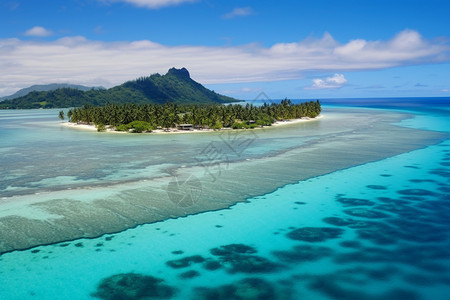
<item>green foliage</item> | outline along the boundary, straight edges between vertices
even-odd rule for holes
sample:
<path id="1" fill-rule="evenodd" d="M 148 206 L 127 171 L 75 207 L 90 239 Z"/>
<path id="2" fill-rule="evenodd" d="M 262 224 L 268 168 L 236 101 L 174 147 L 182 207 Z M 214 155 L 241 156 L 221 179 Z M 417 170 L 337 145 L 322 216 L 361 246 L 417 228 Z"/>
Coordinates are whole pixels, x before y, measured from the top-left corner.
<path id="1" fill-rule="evenodd" d="M 127 132 L 132 128 L 126 124 L 121 124 L 116 127 L 116 131 L 123 131 Z"/>
<path id="2" fill-rule="evenodd" d="M 58 117 L 62 120 L 66 119 L 65 118 L 65 114 L 63 110 L 62 109 L 59 113 Z"/>
<path id="3" fill-rule="evenodd" d="M 97 124 L 97 131 L 100 132 L 106 131 L 106 125 L 104 124 Z"/>
<path id="4" fill-rule="evenodd" d="M 220 122 L 216 122 L 212 127 L 212 129 L 217 130 L 219 130 L 223 128 L 223 124 Z"/>
<path id="5" fill-rule="evenodd" d="M 142 121 L 134 121 L 130 123 L 127 126 L 134 130 L 132 132 L 134 133 L 140 133 L 150 131 L 151 133 L 152 128 L 150 124 L 148 122 Z"/>
<path id="6" fill-rule="evenodd" d="M 245 125 L 244 123 L 240 122 L 236 122 L 232 124 L 232 128 L 235 129 L 243 129 Z"/>
<path id="7" fill-rule="evenodd" d="M 275 121 L 273 117 L 270 116 L 266 113 L 259 113 L 257 117 L 256 124 L 260 126 L 271 126 L 274 122 Z"/>

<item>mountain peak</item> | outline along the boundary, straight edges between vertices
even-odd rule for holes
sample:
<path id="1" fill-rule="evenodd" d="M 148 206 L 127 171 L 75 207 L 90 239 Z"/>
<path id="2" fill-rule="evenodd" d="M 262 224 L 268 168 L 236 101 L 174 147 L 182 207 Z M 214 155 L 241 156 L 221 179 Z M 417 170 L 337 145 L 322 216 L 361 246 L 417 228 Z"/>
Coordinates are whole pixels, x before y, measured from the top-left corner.
<path id="1" fill-rule="evenodd" d="M 190 76 L 189 71 L 185 68 L 178 69 L 173 67 L 174 68 L 169 69 L 168 73 L 166 74 L 170 74 L 181 77 L 190 78 Z"/>
<path id="2" fill-rule="evenodd" d="M 126 82 L 118 86 L 107 89 L 95 89 L 84 92 L 68 88 L 58 89 L 53 91 L 37 92 L 17 98 L 0 102 L 0 108 L 50 108 L 77 107 L 85 105 L 98 105 L 127 103 L 146 104 L 150 103 L 157 104 L 163 104 L 169 102 L 181 104 L 213 104 L 228 103 L 237 101 L 236 99 L 222 95 L 208 89 L 199 83 L 190 78 L 189 71 L 185 68 L 171 68 L 165 75 L 155 74 L 149 76 Z"/>

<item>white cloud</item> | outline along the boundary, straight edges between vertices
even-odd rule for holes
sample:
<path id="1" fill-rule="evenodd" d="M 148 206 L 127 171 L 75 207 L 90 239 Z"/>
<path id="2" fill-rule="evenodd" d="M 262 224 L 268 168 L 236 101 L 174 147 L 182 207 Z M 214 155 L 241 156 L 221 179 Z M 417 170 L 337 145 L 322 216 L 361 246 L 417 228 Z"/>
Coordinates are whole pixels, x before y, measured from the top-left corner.
<path id="1" fill-rule="evenodd" d="M 104 85 L 104 81 L 116 85 L 128 80 L 157 72 L 164 73 L 171 67 L 187 67 L 193 78 L 205 84 L 255 82 L 285 80 L 302 78 L 305 74 L 324 73 L 338 73 L 363 70 L 375 70 L 408 65 L 433 63 L 450 61 L 450 42 L 445 43 L 425 40 L 416 32 L 407 30 L 387 41 L 351 41 L 346 44 L 341 44 L 332 38 L 331 34 L 326 34 L 320 39 L 309 39 L 295 43 L 279 43 L 267 48 L 257 44 L 218 47 L 206 46 L 167 46 L 146 40 L 130 42 L 107 42 L 88 40 L 83 37 L 66 37 L 54 41 L 7 39 L 0 39 L 0 93 L 5 94 L 33 84 L 57 82 L 68 82 L 92 85 Z M 345 77 L 333 76 L 328 78 L 319 78 L 314 86 L 338 86 L 344 84 Z"/>
<path id="2" fill-rule="evenodd" d="M 41 37 L 45 37 L 50 36 L 54 33 L 52 31 L 48 30 L 43 27 L 39 26 L 36 26 L 28 30 L 24 33 L 24 35 L 28 36 Z"/>
<path id="3" fill-rule="evenodd" d="M 241 94 L 250 93 L 253 95 L 257 93 L 262 91 L 262 89 L 260 88 L 255 88 L 245 87 L 241 87 L 243 88 L 234 89 L 222 90 L 217 91 L 222 94 Z"/>
<path id="4" fill-rule="evenodd" d="M 157 9 L 162 7 L 180 5 L 178 4 L 195 2 L 198 0 L 107 0 L 105 1 L 114 2 L 124 2 L 128 3 L 141 7 L 152 9 Z M 106 0 L 101 0 L 104 1 Z"/>
<path id="5" fill-rule="evenodd" d="M 237 17 L 242 17 L 254 14 L 254 12 L 252 8 L 250 7 L 236 7 L 230 12 L 224 15 L 223 14 L 223 18 L 229 19 Z"/>
<path id="6" fill-rule="evenodd" d="M 318 78 L 311 80 L 313 81 L 313 85 L 309 87 L 305 88 L 306 89 L 334 89 L 342 87 L 347 81 L 344 76 L 343 74 L 335 74 L 331 77 L 328 77 L 324 79 Z"/>

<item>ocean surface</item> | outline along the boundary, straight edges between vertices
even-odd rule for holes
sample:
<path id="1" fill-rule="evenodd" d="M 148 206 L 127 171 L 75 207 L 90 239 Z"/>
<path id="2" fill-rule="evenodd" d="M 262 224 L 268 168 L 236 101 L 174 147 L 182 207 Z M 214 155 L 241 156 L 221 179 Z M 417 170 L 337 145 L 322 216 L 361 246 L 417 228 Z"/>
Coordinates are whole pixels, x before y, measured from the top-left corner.
<path id="1" fill-rule="evenodd" d="M 140 135 L 90 132 L 63 127 L 57 118 L 58 110 L 32 110 L 0 111 L 0 262 L 0 299 L 325 299 L 422 299 L 449 300 L 450 289 L 450 98 L 388 98 L 382 99 L 322 99 L 324 117 L 319 120 L 267 129 L 191 134 Z"/>

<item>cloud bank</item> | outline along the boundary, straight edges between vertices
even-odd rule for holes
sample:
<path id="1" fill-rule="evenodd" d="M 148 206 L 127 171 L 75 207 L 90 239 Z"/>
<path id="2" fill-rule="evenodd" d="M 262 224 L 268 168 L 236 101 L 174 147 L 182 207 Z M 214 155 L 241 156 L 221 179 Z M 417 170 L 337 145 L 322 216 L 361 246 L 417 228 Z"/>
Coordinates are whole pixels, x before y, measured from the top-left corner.
<path id="1" fill-rule="evenodd" d="M 426 40 L 416 31 L 404 30 L 389 40 L 381 41 L 352 40 L 345 44 L 338 43 L 329 33 L 318 39 L 309 39 L 295 43 L 279 43 L 267 48 L 256 44 L 228 47 L 194 46 L 167 46 L 146 40 L 130 42 L 107 42 L 88 40 L 83 37 L 66 37 L 53 41 L 9 39 L 0 39 L 0 95 L 4 95 L 32 84 L 58 82 L 67 82 L 94 85 L 112 86 L 134 78 L 158 72 L 165 73 L 171 67 L 187 67 L 194 79 L 206 84 L 272 81 L 304 78 L 304 74 L 333 73 L 354 71 L 383 69 L 407 65 L 416 65 L 450 61 L 450 44 L 441 42 Z M 338 85 L 346 78 L 336 76 L 315 82 L 316 87 Z"/>

